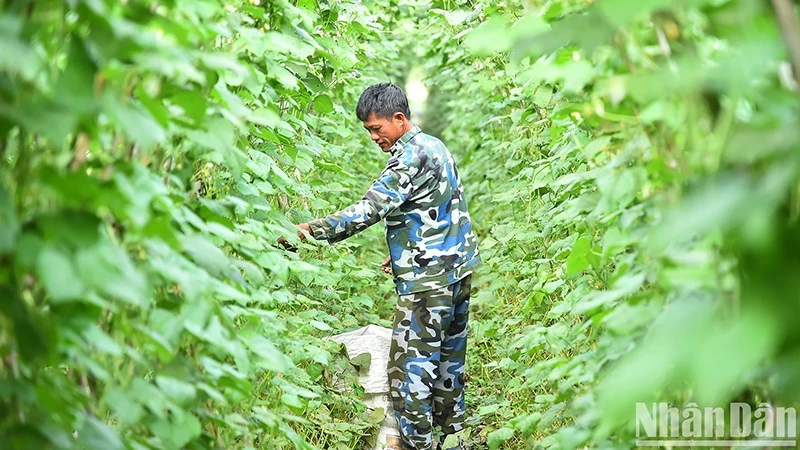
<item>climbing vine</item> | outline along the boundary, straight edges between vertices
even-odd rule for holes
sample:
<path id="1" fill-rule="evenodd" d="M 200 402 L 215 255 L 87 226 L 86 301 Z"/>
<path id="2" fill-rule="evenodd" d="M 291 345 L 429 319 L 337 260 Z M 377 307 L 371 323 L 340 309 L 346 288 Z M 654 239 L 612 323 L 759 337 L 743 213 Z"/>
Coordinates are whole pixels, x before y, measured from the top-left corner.
<path id="1" fill-rule="evenodd" d="M 358 252 L 345 249 L 335 260 L 319 263 L 315 248 L 303 244 L 296 254 L 275 247 L 277 237 L 292 234 L 293 222 L 347 202 L 336 195 L 358 189 L 367 178 L 351 166 L 380 170 L 379 152 L 365 157 L 366 137 L 358 134 L 351 108 L 364 84 L 380 79 L 394 46 L 378 37 L 389 21 L 376 15 L 389 7 L 387 2 L 375 2 L 370 10 L 358 2 L 155 1 L 19 1 L 4 2 L 0 19 L 0 149 L 2 153 L 0 252 L 0 354 L 0 440 L 4 449 L 57 448 L 103 449 L 260 448 L 361 448 L 382 417 L 361 404 L 358 389 L 345 394 L 332 389 L 332 378 L 356 373 L 341 349 L 319 338 L 362 322 L 376 322 L 390 286 L 381 285 L 369 296 L 360 288 L 376 282 L 365 279 Z"/>
<path id="2" fill-rule="evenodd" d="M 798 43 L 782 39 L 781 26 L 771 2 L 738 1 L 646 2 L 610 0 L 603 1 L 463 2 L 432 8 L 428 22 L 439 31 L 418 44 L 438 100 L 429 114 L 442 125 L 445 142 L 460 151 L 485 261 L 483 284 L 474 302 L 469 373 L 475 440 L 493 448 L 630 448 L 636 444 L 635 402 L 719 407 L 733 401 L 797 407 L 796 370 L 797 334 L 787 315 L 795 315 L 799 306 L 792 292 L 797 211 L 797 74 L 792 77 L 790 52 Z"/>

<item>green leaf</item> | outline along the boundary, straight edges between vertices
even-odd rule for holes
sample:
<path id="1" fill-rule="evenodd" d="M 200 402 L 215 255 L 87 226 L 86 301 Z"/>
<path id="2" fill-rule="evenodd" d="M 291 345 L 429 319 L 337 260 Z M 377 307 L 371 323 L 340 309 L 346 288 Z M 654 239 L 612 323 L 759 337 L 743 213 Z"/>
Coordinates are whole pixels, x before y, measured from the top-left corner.
<path id="1" fill-rule="evenodd" d="M 250 350 L 261 358 L 261 360 L 254 362 L 264 369 L 280 373 L 288 371 L 291 367 L 291 361 L 273 344 L 262 335 L 256 335 L 244 341 Z"/>
<path id="2" fill-rule="evenodd" d="M 241 415 L 237 413 L 230 414 L 226 414 L 223 418 L 225 424 L 232 430 L 237 433 L 242 434 L 247 432 L 248 425 L 248 421 Z"/>
<path id="3" fill-rule="evenodd" d="M 468 34 L 464 45 L 473 53 L 481 56 L 503 51 L 508 50 L 512 44 L 512 40 L 508 32 L 509 24 L 505 18 L 498 16 L 494 16 L 485 21 L 479 26 Z"/>
<path id="4" fill-rule="evenodd" d="M 190 256 L 192 260 L 207 271 L 213 276 L 220 277 L 231 267 L 230 261 L 225 253 L 203 236 L 199 234 L 184 236 L 182 239 L 183 250 Z"/>
<path id="5" fill-rule="evenodd" d="M 517 35 L 515 40 L 513 54 L 518 57 L 550 53 L 555 51 L 571 43 L 590 51 L 607 42 L 613 34 L 615 27 L 611 24 L 608 16 L 594 8 L 590 8 L 586 14 L 573 14 L 555 23 L 552 30 L 548 31 L 538 28 L 528 33 Z"/>
<path id="6" fill-rule="evenodd" d="M 368 370 L 371 364 L 371 353 L 363 353 L 355 357 L 350 360 L 353 365 L 357 366 L 361 370 Z"/>
<path id="7" fill-rule="evenodd" d="M 37 268 L 38 274 L 51 300 L 57 302 L 78 299 L 85 292 L 85 288 L 72 260 L 68 254 L 62 250 L 51 245 L 46 245 L 39 254 L 37 261 Z"/>
<path id="8" fill-rule="evenodd" d="M 589 160 L 593 159 L 596 155 L 602 151 L 609 145 L 611 141 L 611 137 L 605 136 L 596 139 L 592 141 L 584 147 L 584 154 L 586 155 L 586 159 Z"/>
<path id="9" fill-rule="evenodd" d="M 577 239 L 572 248 L 572 250 L 566 262 L 567 266 L 567 272 L 570 276 L 581 272 L 585 270 L 589 267 L 589 261 L 588 257 L 591 249 L 591 239 L 587 236 L 582 236 Z"/>
<path id="10" fill-rule="evenodd" d="M 275 31 L 265 32 L 265 45 L 268 50 L 281 54 L 291 54 L 300 59 L 304 59 L 313 54 L 315 50 L 313 46 L 306 43 L 297 38 L 286 33 Z"/>
<path id="11" fill-rule="evenodd" d="M 307 89 L 312 93 L 316 93 L 327 90 L 327 88 L 323 82 L 316 76 L 310 75 L 303 79 L 302 82 Z"/>
<path id="12" fill-rule="evenodd" d="M 121 347 L 110 337 L 96 326 L 91 326 L 83 331 L 83 338 L 93 347 L 103 353 L 114 356 L 122 356 L 123 352 Z"/>
<path id="13" fill-rule="evenodd" d="M 38 311 L 29 309 L 25 302 L 20 298 L 17 292 L 0 285 L 0 312 L 7 317 L 10 317 L 13 324 L 14 340 L 25 345 L 19 345 L 19 352 L 22 360 L 29 361 L 34 361 L 40 358 L 47 357 L 55 347 L 55 338 L 52 319 L 43 317 Z"/>
<path id="14" fill-rule="evenodd" d="M 490 450 L 494 450 L 498 449 L 501 444 L 506 441 L 512 438 L 514 434 L 514 430 L 510 428 L 501 428 L 492 432 L 487 435 L 487 444 Z"/>
<path id="15" fill-rule="evenodd" d="M 231 334 L 227 328 L 223 326 L 218 316 L 212 316 L 208 325 L 203 329 L 196 324 L 187 322 L 184 325 L 186 329 L 199 338 L 220 349 L 225 351 L 236 359 L 239 366 L 249 366 L 249 362 L 246 351 L 240 342 L 231 336 Z"/>
<path id="16" fill-rule="evenodd" d="M 523 435 L 527 437 L 531 435 L 540 421 L 542 417 L 542 413 L 534 413 L 519 417 L 514 420 L 515 426 L 514 424 L 515 429 L 523 433 Z"/>
<path id="17" fill-rule="evenodd" d="M 159 123 L 148 112 L 132 102 L 125 103 L 121 103 L 115 99 L 112 95 L 106 95 L 104 101 L 104 106 L 105 110 L 123 132 L 127 138 L 135 142 L 145 149 L 150 149 L 166 141 L 166 133 Z"/>
<path id="18" fill-rule="evenodd" d="M 329 331 L 333 329 L 327 324 L 323 322 L 316 320 L 311 320 L 309 323 L 315 328 L 316 328 L 322 331 Z"/>
<path id="19" fill-rule="evenodd" d="M 86 212 L 71 210 L 62 210 L 56 213 L 43 215 L 36 218 L 36 224 L 44 240 L 61 245 L 72 251 L 94 246 L 98 241 L 101 222 L 97 216 Z"/>
<path id="20" fill-rule="evenodd" d="M 334 111 L 334 106 L 332 100 L 327 94 L 323 94 L 316 97 L 313 102 L 314 107 L 319 113 L 323 114 L 327 114 Z"/>
<path id="21" fill-rule="evenodd" d="M 145 411 L 140 404 L 131 399 L 127 394 L 117 390 L 107 390 L 104 396 L 104 400 L 109 407 L 117 416 L 122 423 L 128 425 L 132 425 L 138 423 Z"/>
<path id="22" fill-rule="evenodd" d="M 184 407 L 189 405 L 196 397 L 197 391 L 194 385 L 175 378 L 164 376 L 157 376 L 155 379 L 156 384 L 161 390 L 165 396 L 173 401 L 178 405 Z"/>
<path id="23" fill-rule="evenodd" d="M 479 408 L 478 413 L 481 416 L 485 416 L 490 415 L 495 413 L 499 410 L 501 406 L 499 403 L 494 403 L 496 404 L 486 405 Z"/>
<path id="24" fill-rule="evenodd" d="M 78 432 L 78 442 L 87 449 L 96 450 L 123 450 L 125 447 L 118 433 L 107 425 L 93 417 L 87 417 L 82 427 Z"/>
<path id="25" fill-rule="evenodd" d="M 190 91 L 186 90 L 170 97 L 169 101 L 174 104 L 182 108 L 186 117 L 195 125 L 201 124 L 204 120 L 207 108 L 207 101 L 205 96 L 199 91 Z"/>
<path id="26" fill-rule="evenodd" d="M 145 277 L 134 264 L 130 257 L 125 251 L 108 240 L 108 238 L 90 247 L 79 250 L 75 258 L 81 278 L 86 285 L 117 299 L 136 306 L 142 306 L 146 304 L 149 295 L 147 281 Z"/>
<path id="27" fill-rule="evenodd" d="M 74 130 L 77 120 L 76 116 L 61 105 L 51 101 L 35 101 L 25 103 L 17 107 L 0 102 L 0 116 L 4 116 L 13 122 L 35 132 L 41 133 L 58 145 Z"/>
<path id="28" fill-rule="evenodd" d="M 292 90 L 296 90 L 298 87 L 299 81 L 291 72 L 284 67 L 276 63 L 271 63 L 268 68 L 268 77 L 277 81 L 286 88 Z"/>
<path id="29" fill-rule="evenodd" d="M 33 49 L 30 45 L 19 38 L 21 32 L 23 27 L 24 20 L 22 16 L 3 13 L 0 17 L 0 46 L 3 50 L 0 54 L 0 70 L 7 71 L 10 73 L 20 73 L 25 80 L 32 80 L 42 73 L 42 61 L 39 57 L 39 53 Z"/>
<path id="30" fill-rule="evenodd" d="M 156 417 L 161 418 L 165 418 L 168 416 L 167 412 L 169 407 L 167 400 L 161 391 L 149 382 L 141 378 L 137 378 L 132 381 L 130 392 L 131 397 L 134 398 L 148 408 L 149 412 Z"/>
<path id="31" fill-rule="evenodd" d="M 281 395 L 280 399 L 282 403 L 293 408 L 300 409 L 304 408 L 305 404 L 299 396 L 293 393 L 286 393 Z"/>
<path id="32" fill-rule="evenodd" d="M 377 425 L 381 423 L 385 420 L 386 416 L 386 411 L 383 407 L 379 407 L 372 410 L 370 412 L 367 419 L 367 423 Z"/>
<path id="33" fill-rule="evenodd" d="M 157 123 L 163 127 L 168 127 L 171 119 L 170 112 L 168 108 L 164 104 L 162 98 L 154 98 L 149 95 L 141 85 L 136 87 L 136 97 L 157 122 Z"/>
<path id="34" fill-rule="evenodd" d="M 156 422 L 152 427 L 153 433 L 161 439 L 170 443 L 173 448 L 178 449 L 184 448 L 188 444 L 199 437 L 202 431 L 202 427 L 199 421 L 194 415 L 177 409 L 173 414 L 173 418 L 172 422 L 166 419 Z"/>
<path id="35" fill-rule="evenodd" d="M 635 272 L 627 274 L 619 279 L 613 286 L 613 289 L 600 291 L 591 292 L 580 299 L 573 309 L 573 313 L 578 314 L 582 314 L 597 308 L 609 305 L 626 296 L 634 293 L 639 290 L 646 278 L 646 274 L 642 272 Z"/>
<path id="36" fill-rule="evenodd" d="M 431 9 L 431 13 L 443 16 L 447 21 L 450 26 L 455 27 L 462 24 L 467 18 L 470 14 L 470 11 L 458 10 L 452 11 L 448 11 L 440 9 Z"/>
<path id="37" fill-rule="evenodd" d="M 234 145 L 236 140 L 236 133 L 234 127 L 228 120 L 221 118 L 214 118 L 206 121 L 205 130 L 187 130 L 186 134 L 188 138 L 201 147 L 216 152 L 217 157 L 215 158 L 211 155 L 205 155 L 211 160 L 217 162 L 221 158 L 231 170 L 237 178 L 241 175 L 247 162 L 247 158 L 245 154 Z"/>
<path id="38" fill-rule="evenodd" d="M 73 33 L 70 37 L 70 48 L 66 68 L 61 74 L 55 86 L 55 93 L 54 97 L 57 101 L 73 110 L 84 112 L 94 108 L 94 79 L 98 68 L 87 52 L 85 43 L 79 36 Z"/>
<path id="39" fill-rule="evenodd" d="M 253 123 L 271 128 L 276 128 L 281 121 L 280 116 L 277 111 L 272 108 L 258 108 L 250 114 L 249 119 Z"/>

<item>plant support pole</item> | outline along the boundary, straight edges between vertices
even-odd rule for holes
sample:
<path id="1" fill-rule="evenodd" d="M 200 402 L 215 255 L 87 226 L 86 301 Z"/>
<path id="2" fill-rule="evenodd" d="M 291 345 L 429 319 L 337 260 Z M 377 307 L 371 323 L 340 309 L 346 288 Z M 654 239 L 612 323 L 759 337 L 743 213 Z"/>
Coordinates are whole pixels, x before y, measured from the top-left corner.
<path id="1" fill-rule="evenodd" d="M 800 86 L 800 32 L 798 28 L 791 0 L 772 0 L 783 39 L 787 47 L 792 68 L 793 76 L 796 83 Z"/>

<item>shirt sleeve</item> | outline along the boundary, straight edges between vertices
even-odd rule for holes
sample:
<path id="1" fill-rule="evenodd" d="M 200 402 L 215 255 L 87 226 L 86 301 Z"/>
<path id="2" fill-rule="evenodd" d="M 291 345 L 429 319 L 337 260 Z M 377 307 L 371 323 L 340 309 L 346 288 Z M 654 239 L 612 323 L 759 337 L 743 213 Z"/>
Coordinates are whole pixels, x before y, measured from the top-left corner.
<path id="1" fill-rule="evenodd" d="M 419 170 L 419 163 L 417 158 L 401 158 L 393 157 L 389 161 L 379 177 L 374 182 L 360 201 L 340 211 L 322 218 L 309 222 L 313 237 L 318 240 L 326 240 L 331 244 L 345 239 L 364 230 L 378 222 L 405 202 L 414 192 L 415 178 Z"/>

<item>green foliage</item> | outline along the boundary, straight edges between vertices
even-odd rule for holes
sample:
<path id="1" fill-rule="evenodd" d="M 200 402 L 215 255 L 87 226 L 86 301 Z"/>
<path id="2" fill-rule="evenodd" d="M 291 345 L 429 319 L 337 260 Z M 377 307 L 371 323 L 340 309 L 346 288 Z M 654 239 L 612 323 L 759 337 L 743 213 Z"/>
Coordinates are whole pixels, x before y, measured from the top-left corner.
<path id="1" fill-rule="evenodd" d="M 293 223 L 348 203 L 382 164 L 378 150 L 368 158 L 353 149 L 369 140 L 357 134 L 353 108 L 362 88 L 383 76 L 376 46 L 391 54 L 394 43 L 377 41 L 384 24 L 358 2 L 212 2 L 23 1 L 4 2 L 0 16 L 0 150 L 3 165 L 0 192 L 0 394 L 0 441 L 3 449 L 58 448 L 93 449 L 310 448 L 357 449 L 378 429 L 374 416 L 359 399 L 360 388 L 342 394 L 333 389 L 334 377 L 356 386 L 353 367 L 340 347 L 320 337 L 386 317 L 391 282 L 362 267 L 384 255 L 373 232 L 362 238 L 363 252 L 355 243 L 335 251 L 296 242 Z M 298 253 L 285 252 L 273 243 L 284 234 L 301 247 Z M 348 168 L 355 157 L 366 172 L 355 177 Z"/>
<path id="2" fill-rule="evenodd" d="M 797 406 L 796 330 L 786 318 L 796 314 L 794 238 L 797 216 L 798 156 L 795 129 L 800 129 L 796 89 L 784 69 L 789 65 L 770 2 L 726 1 L 566 1 L 446 2 L 427 21 L 428 38 L 417 43 L 434 101 L 428 113 L 450 148 L 457 149 L 485 262 L 473 305 L 468 386 L 471 421 L 489 448 L 628 448 L 633 445 L 635 402 L 671 401 L 677 404 L 723 405 L 732 400 Z"/>
<path id="3" fill-rule="evenodd" d="M 377 81 L 404 83 L 412 65 L 423 66 L 431 93 L 423 126 L 456 151 L 485 264 L 475 278 L 467 379 L 472 444 L 492 449 L 551 448 L 630 448 L 634 439 L 634 401 L 718 405 L 733 400 L 795 406 L 800 398 L 798 267 L 798 98 L 771 3 L 742 0 L 646 1 L 623 0 L 475 1 L 176 1 L 14 0 L 0 5 L 0 441 L 3 449 L 358 449 L 368 445 L 384 413 L 366 409 L 355 377 L 370 359 L 348 360 L 341 347 L 321 338 L 368 323 L 388 325 L 394 298 L 390 282 L 377 269 L 385 254 L 379 226 L 333 248 L 299 242 L 292 226 L 355 201 L 384 162 L 351 113 L 363 87 Z M 274 246 L 282 234 L 298 247 L 296 254 Z M 334 390 L 334 379 L 350 387 L 347 393 Z"/>

